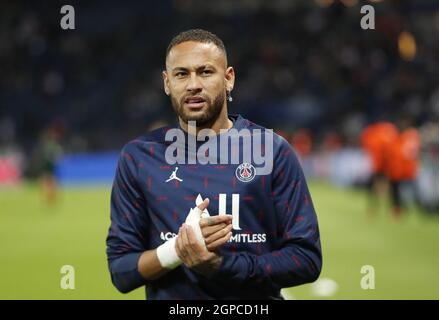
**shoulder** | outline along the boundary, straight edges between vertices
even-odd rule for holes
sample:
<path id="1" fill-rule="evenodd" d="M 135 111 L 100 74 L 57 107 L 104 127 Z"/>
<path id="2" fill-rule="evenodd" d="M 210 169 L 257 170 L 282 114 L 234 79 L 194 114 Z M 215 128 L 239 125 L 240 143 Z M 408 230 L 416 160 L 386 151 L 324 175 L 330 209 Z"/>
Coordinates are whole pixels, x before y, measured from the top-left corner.
<path id="1" fill-rule="evenodd" d="M 261 140 L 264 144 L 264 147 L 267 147 L 267 139 L 271 139 L 272 152 L 273 160 L 274 167 L 283 167 L 287 164 L 293 167 L 298 168 L 300 167 L 300 163 L 295 151 L 291 144 L 283 137 L 275 132 L 273 129 L 270 129 L 246 119 L 239 116 L 238 120 L 243 123 L 242 127 L 249 129 L 253 137 L 256 135 L 261 135 L 263 136 Z M 267 149 L 264 150 L 267 152 Z"/>
<path id="2" fill-rule="evenodd" d="M 294 153 L 293 147 L 290 144 L 285 138 L 275 132 L 274 129 L 267 128 L 261 125 L 255 123 L 249 120 L 242 118 L 242 120 L 246 123 L 245 127 L 251 131 L 252 135 L 259 134 L 263 135 L 265 140 L 269 138 L 272 139 L 273 151 L 275 156 L 284 154 L 285 153 Z"/>

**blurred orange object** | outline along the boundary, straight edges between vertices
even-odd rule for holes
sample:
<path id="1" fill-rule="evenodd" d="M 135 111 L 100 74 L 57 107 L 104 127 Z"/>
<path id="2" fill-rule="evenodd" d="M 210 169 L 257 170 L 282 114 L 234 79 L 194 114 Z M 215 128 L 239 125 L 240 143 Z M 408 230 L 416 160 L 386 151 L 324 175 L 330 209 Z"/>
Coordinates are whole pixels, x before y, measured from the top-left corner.
<path id="1" fill-rule="evenodd" d="M 312 150 L 312 139 L 310 131 L 307 129 L 301 129 L 293 134 L 290 141 L 291 144 L 297 152 L 301 158 L 303 158 L 310 154 Z"/>
<path id="2" fill-rule="evenodd" d="M 420 137 L 418 131 L 413 127 L 402 132 L 398 137 L 397 141 L 396 141 L 390 145 L 387 151 L 388 165 L 386 169 L 387 176 L 393 181 L 414 180 L 417 175 L 419 163 Z"/>
<path id="3" fill-rule="evenodd" d="M 334 152 L 339 150 L 342 148 L 343 144 L 340 135 L 335 132 L 327 132 L 324 138 L 323 146 L 325 150 Z"/>
<path id="4" fill-rule="evenodd" d="M 398 139 L 398 131 L 395 125 L 391 123 L 387 122 L 380 122 L 369 125 L 365 128 L 362 133 L 360 138 L 362 147 L 369 155 L 372 162 L 372 170 L 374 174 L 380 173 L 384 173 L 386 169 L 388 160 L 388 155 L 387 151 Z"/>

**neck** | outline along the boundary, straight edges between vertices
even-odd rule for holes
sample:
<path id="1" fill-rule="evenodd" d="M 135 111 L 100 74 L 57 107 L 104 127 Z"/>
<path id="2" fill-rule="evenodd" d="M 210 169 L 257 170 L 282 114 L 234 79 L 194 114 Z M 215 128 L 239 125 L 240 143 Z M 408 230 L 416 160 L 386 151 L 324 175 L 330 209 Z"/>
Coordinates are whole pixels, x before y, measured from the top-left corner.
<path id="1" fill-rule="evenodd" d="M 206 129 L 210 129 L 214 131 L 216 133 L 214 134 L 219 134 L 221 129 L 222 130 L 227 130 L 233 127 L 233 122 L 228 118 L 227 105 L 225 105 L 222 109 L 222 110 L 218 118 L 211 124 L 207 124 L 203 126 L 199 126 L 197 123 L 196 132 L 198 134 L 200 130 Z M 188 123 L 184 122 L 181 118 L 179 118 L 179 122 L 182 129 L 186 132 L 188 132 Z"/>

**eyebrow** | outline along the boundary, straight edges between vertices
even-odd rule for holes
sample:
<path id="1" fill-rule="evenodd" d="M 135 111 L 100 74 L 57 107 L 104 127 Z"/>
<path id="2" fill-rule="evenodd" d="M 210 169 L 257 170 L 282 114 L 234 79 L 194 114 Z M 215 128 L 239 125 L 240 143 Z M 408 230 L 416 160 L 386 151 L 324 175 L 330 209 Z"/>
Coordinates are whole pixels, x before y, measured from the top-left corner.
<path id="1" fill-rule="evenodd" d="M 217 69 L 212 65 L 210 64 L 204 64 L 206 65 L 202 65 L 195 68 L 196 71 L 200 71 L 206 69 L 211 68 L 215 70 Z M 173 73 L 177 71 L 187 71 L 190 69 L 182 67 L 177 67 L 172 70 Z"/>

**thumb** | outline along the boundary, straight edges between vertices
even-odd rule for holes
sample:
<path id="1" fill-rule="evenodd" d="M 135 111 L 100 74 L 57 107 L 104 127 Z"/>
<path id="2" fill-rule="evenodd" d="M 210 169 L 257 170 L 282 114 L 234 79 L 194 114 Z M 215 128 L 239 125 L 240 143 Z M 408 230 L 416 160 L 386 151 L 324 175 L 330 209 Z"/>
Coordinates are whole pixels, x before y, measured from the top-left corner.
<path id="1" fill-rule="evenodd" d="M 207 197 L 198 207 L 201 211 L 204 211 L 209 205 L 210 201 Z"/>

